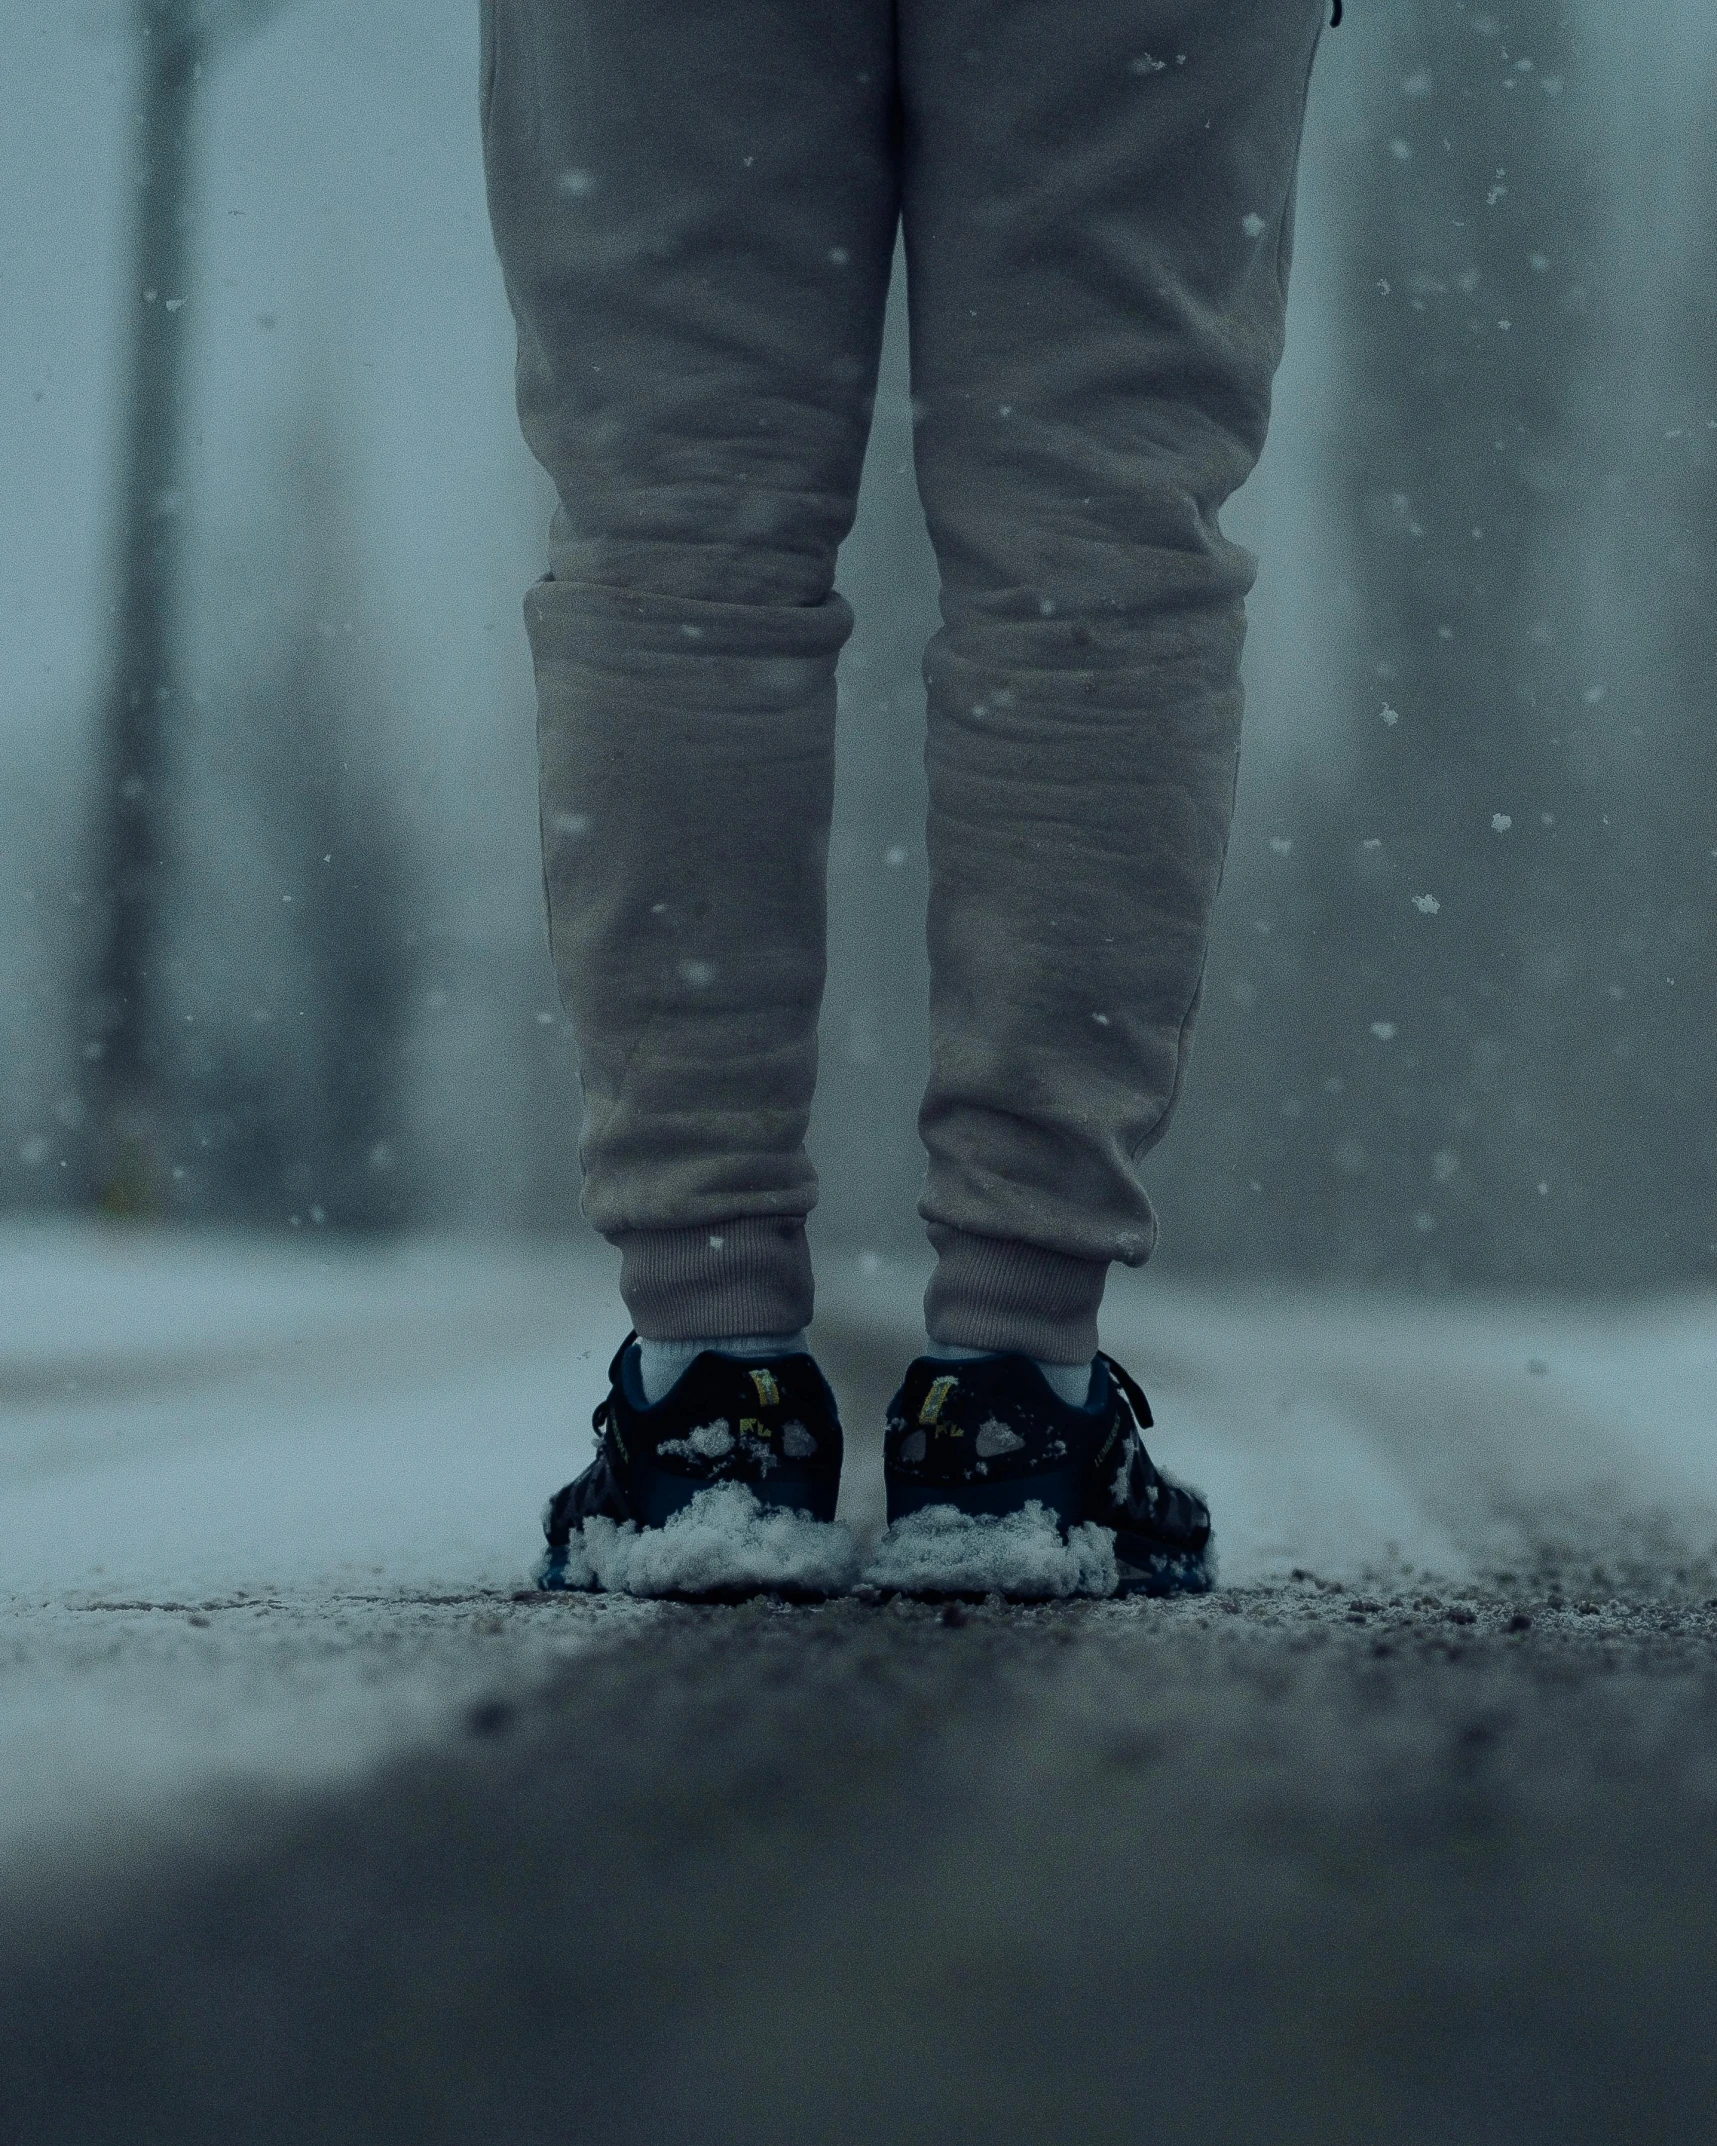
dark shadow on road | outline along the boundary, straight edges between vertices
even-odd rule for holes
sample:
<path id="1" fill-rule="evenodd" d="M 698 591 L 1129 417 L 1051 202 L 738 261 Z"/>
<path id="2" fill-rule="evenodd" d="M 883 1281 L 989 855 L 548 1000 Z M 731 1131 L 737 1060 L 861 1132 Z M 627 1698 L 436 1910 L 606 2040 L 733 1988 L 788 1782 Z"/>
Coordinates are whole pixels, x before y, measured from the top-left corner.
<path id="1" fill-rule="evenodd" d="M 1710 2017 L 1717 1994 L 1717 1615 L 1694 1601 L 1588 1607 L 1567 1596 L 1367 1599 L 1310 1581 L 1171 1607 L 935 1611 L 911 1603 L 664 1610 L 525 1691 L 500 1690 L 469 1712 L 459 1740 L 338 1794 L 235 1813 L 205 1851 L 59 1882 L 0 1921 L 0 2133 L 11 2146 L 469 2144 L 484 2139 L 816 2145 L 1329 2141 L 1470 2146 L 1700 2139 L 1717 2099 Z M 579 1615 L 578 1605 L 535 1603 L 513 1615 Z"/>

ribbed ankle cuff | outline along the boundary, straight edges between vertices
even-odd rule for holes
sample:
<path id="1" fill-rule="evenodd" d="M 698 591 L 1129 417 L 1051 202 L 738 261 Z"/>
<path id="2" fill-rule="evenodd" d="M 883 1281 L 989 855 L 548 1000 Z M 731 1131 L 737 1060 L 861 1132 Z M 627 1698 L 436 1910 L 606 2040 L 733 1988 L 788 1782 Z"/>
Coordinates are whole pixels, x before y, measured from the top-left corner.
<path id="1" fill-rule="evenodd" d="M 813 1305 L 812 1269 L 803 1219 L 796 1217 L 751 1217 L 687 1229 L 632 1231 L 610 1238 L 622 1255 L 620 1291 L 637 1332 L 645 1340 L 670 1341 L 707 1335 L 795 1333 L 810 1323 Z"/>
<path id="2" fill-rule="evenodd" d="M 1097 1316 L 1107 1278 L 1107 1263 L 1086 1261 L 1029 1244 L 974 1236 L 947 1225 L 930 1224 L 928 1233 L 939 1260 L 925 1297 L 926 1330 L 932 1341 L 990 1351 L 1016 1352 L 1054 1363 L 1088 1362 L 1098 1349 Z"/>

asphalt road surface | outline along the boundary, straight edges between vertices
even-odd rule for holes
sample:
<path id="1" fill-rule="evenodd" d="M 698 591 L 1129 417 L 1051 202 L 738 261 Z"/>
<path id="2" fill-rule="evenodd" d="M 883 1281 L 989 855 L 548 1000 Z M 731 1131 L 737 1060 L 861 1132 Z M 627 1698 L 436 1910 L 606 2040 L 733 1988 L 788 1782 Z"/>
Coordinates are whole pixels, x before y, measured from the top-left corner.
<path id="1" fill-rule="evenodd" d="M 539 2141 L 850 2142 L 1705 2141 L 1717 2125 L 1717 1580 L 1708 1405 L 1717 1321 L 1704 1301 L 1631 1310 L 1397 1307 L 1162 1294 L 1115 1320 L 1159 1404 L 1164 1456 L 1217 1489 L 1232 1545 L 1221 1591 L 1200 1602 L 948 1609 L 874 1599 L 714 1608 L 530 1596 L 512 1481 L 576 1458 L 567 1401 L 612 1323 L 590 1266 L 443 1257 L 322 1279 L 262 1262 L 236 1305 L 230 1261 L 116 1269 L 110 1246 L 14 1244 L 14 1271 L 49 1275 L 86 1356 L 67 1374 L 37 1317 L 0 1336 L 0 1451 L 11 1589 L 0 1629 L 0 2138 L 8 2142 Z M 838 1287 L 819 1341 L 854 1425 L 850 1514 L 862 1526 L 875 1502 L 873 1421 L 903 1344 L 902 1292 Z M 505 1403 L 508 1433 L 461 1477 L 473 1414 Z M 232 1523 L 231 1501 L 260 1480 L 268 1495 Z"/>

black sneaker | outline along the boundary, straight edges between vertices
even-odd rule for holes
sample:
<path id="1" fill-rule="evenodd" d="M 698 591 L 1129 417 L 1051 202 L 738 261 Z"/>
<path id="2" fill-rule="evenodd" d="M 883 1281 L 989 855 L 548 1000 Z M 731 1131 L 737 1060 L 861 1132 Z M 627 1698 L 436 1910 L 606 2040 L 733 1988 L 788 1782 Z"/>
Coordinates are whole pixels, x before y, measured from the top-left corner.
<path id="1" fill-rule="evenodd" d="M 741 1596 L 767 1589 L 805 1597 L 843 1591 L 853 1580 L 857 1554 L 849 1531 L 833 1522 L 842 1461 L 842 1436 L 834 1397 L 812 1357 L 803 1353 L 748 1363 L 707 1350 L 696 1357 L 670 1391 L 652 1406 L 644 1397 L 634 1336 L 629 1334 L 609 1367 L 610 1392 L 592 1415 L 598 1450 L 588 1469 L 552 1497 L 543 1518 L 548 1547 L 537 1584 L 550 1591 L 603 1589 L 642 1595 Z"/>
<path id="2" fill-rule="evenodd" d="M 889 1525 L 864 1576 L 870 1584 L 916 1594 L 979 1594 L 996 1591 L 1020 1600 L 1083 1594 L 1205 1592 L 1215 1579 L 1209 1511 L 1198 1494 L 1165 1478 L 1153 1463 L 1139 1434 L 1153 1423 L 1146 1395 L 1114 1358 L 1098 1355 L 1086 1408 L 1061 1401 L 1028 1356 L 1005 1355 L 971 1360 L 916 1359 L 889 1408 L 884 1457 Z"/>

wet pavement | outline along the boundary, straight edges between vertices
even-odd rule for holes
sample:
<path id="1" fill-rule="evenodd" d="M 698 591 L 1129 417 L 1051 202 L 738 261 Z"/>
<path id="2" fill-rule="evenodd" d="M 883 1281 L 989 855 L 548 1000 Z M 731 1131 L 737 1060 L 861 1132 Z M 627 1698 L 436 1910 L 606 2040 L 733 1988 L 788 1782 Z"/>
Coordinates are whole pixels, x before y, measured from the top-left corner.
<path id="1" fill-rule="evenodd" d="M 1196 1602 L 938 1608 L 876 1597 L 721 1608 L 538 1596 L 528 1590 L 530 1509 L 578 1450 L 577 1418 L 613 1324 L 590 1263 L 424 1254 L 368 1269 L 257 1266 L 236 1296 L 231 1261 L 190 1248 L 170 1276 L 70 1241 L 10 1253 L 68 1303 L 77 1363 L 0 1321 L 0 1467 L 8 1589 L 0 1624 L 0 2137 L 10 2142 L 456 2141 L 943 2142 L 1703 2140 L 1717 2099 L 1717 1596 L 1706 1401 L 1717 1323 L 1703 1302 L 1624 1309 L 1363 1307 L 1158 1291 L 1148 1321 L 1121 1300 L 1112 1331 L 1158 1401 L 1163 1457 L 1211 1487 L 1229 1523 L 1223 1586 Z M 852 1426 L 847 1517 L 873 1524 L 879 1405 L 910 1341 L 909 1294 L 834 1287 L 817 1337 Z"/>
<path id="2" fill-rule="evenodd" d="M 1364 1596 L 1299 1581 L 1180 1604 L 943 1611 L 901 1602 L 717 1609 L 497 1600 L 472 1625 L 578 1628 L 584 1647 L 525 1686 L 502 1674 L 436 1745 L 321 1793 L 264 1795 L 207 1815 L 199 1840 L 38 1878 L 0 1918 L 0 2134 L 13 2141 L 466 2141 L 482 2138 L 744 2141 L 1332 2140 L 1471 2141 L 1700 2140 L 1717 2105 L 1717 1609 L 1685 1598 L 1593 1602 L 1564 1587 Z"/>

